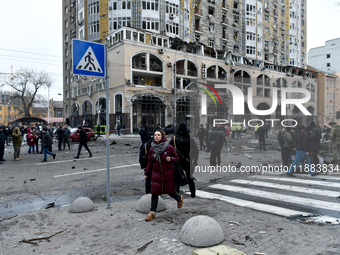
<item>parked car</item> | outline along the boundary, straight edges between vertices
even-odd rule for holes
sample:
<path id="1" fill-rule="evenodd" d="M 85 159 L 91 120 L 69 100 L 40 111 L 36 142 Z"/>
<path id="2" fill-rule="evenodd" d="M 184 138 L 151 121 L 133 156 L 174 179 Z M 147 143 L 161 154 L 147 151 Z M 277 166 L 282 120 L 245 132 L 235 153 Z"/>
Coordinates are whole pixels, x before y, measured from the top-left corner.
<path id="1" fill-rule="evenodd" d="M 90 128 L 86 127 L 83 127 L 83 128 L 85 131 L 87 135 L 88 141 L 93 141 L 95 136 L 95 132 Z M 78 142 L 79 140 L 79 136 L 78 129 L 74 131 L 73 131 L 70 136 L 70 137 L 72 140 L 72 142 Z"/>

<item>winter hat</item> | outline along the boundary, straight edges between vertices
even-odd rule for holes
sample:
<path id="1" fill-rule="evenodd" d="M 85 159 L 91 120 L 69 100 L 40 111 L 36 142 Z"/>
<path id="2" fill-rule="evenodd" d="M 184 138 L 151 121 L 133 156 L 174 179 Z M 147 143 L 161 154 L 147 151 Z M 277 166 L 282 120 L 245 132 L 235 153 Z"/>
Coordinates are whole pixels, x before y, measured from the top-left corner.
<path id="1" fill-rule="evenodd" d="M 186 131 L 187 129 L 187 125 L 183 122 L 181 122 L 178 127 L 178 131 Z"/>
<path id="2" fill-rule="evenodd" d="M 44 131 L 48 131 L 46 126 L 44 126 L 42 130 Z"/>

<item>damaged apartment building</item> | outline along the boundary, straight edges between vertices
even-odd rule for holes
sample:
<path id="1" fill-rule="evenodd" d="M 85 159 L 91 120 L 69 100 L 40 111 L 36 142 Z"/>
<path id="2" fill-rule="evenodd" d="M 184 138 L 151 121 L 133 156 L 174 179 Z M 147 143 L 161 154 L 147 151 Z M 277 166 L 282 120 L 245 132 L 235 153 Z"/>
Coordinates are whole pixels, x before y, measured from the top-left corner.
<path id="1" fill-rule="evenodd" d="M 307 0 L 211 0 L 199 1 L 177 0 L 136 0 L 132 1 L 116 0 L 63 0 L 64 76 L 64 96 L 65 116 L 69 125 L 74 126 L 80 124 L 92 127 L 98 124 L 106 125 L 105 115 L 107 110 L 110 114 L 110 130 L 114 129 L 119 122 L 130 132 L 144 124 L 165 126 L 184 121 L 194 128 L 203 123 L 212 123 L 213 119 L 231 119 L 239 121 L 259 118 L 280 119 L 294 119 L 303 124 L 316 119 L 317 97 L 317 71 L 307 70 L 306 55 L 306 44 L 307 20 L 305 15 L 307 6 Z M 105 84 L 105 79 L 72 74 L 72 38 L 106 44 L 108 48 L 109 76 L 109 84 Z M 311 93 L 311 99 L 303 105 L 312 115 L 306 116 L 296 107 L 288 105 L 286 116 L 282 116 L 280 102 L 282 88 L 295 88 L 307 88 Z M 229 90 L 218 88 L 218 84 L 230 84 L 242 89 L 244 96 L 244 115 L 233 115 L 233 99 Z M 255 116 L 250 113 L 248 105 L 260 110 L 266 110 L 272 108 L 273 88 L 277 88 L 278 106 L 269 116 Z M 109 86 L 110 109 L 106 108 L 105 86 Z M 286 96 L 290 98 L 304 98 L 302 93 L 288 92 Z M 252 101 L 247 100 L 248 88 L 252 91 Z"/>

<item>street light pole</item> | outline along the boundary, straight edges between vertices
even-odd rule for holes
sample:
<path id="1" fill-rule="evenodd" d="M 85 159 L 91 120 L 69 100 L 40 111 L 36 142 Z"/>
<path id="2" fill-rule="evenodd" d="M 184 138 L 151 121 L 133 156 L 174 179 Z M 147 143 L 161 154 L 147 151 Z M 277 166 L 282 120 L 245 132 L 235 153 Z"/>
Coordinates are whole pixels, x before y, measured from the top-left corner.
<path id="1" fill-rule="evenodd" d="M 50 86 L 48 86 L 48 123 L 46 124 L 49 124 L 50 120 L 49 122 L 50 114 Z"/>

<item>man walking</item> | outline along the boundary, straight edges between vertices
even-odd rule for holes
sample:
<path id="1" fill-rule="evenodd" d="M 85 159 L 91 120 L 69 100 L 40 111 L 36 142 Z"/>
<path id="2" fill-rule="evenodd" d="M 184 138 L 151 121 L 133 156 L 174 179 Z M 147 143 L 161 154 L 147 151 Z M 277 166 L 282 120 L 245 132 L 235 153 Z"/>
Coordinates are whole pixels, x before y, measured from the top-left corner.
<path id="1" fill-rule="evenodd" d="M 282 146 L 281 147 L 281 153 L 283 164 L 283 166 L 289 167 L 289 158 L 294 147 L 294 141 L 292 136 L 290 132 L 292 128 L 288 127 L 284 127 L 282 132 L 281 134 L 283 142 Z"/>
<path id="2" fill-rule="evenodd" d="M 262 147 L 264 151 L 266 151 L 265 144 L 265 134 L 266 132 L 263 126 L 259 127 L 258 127 L 257 131 L 257 135 L 258 137 L 260 150 L 262 150 Z"/>
<path id="3" fill-rule="evenodd" d="M 79 140 L 78 154 L 73 158 L 79 159 L 79 158 L 81 151 L 83 145 L 85 148 L 89 153 L 89 158 L 92 157 L 92 154 L 90 150 L 87 145 L 87 135 L 85 130 L 80 126 L 78 126 Z"/>
<path id="4" fill-rule="evenodd" d="M 215 126 L 211 132 L 209 132 L 208 137 L 208 144 L 209 142 L 211 152 L 210 157 L 210 165 L 213 166 L 220 165 L 221 163 L 221 150 L 223 146 L 223 141 L 222 132 L 219 131 L 216 126 Z"/>
<path id="5" fill-rule="evenodd" d="M 7 140 L 7 137 L 4 130 L 2 125 L 0 125 L 0 161 L 7 161 L 3 158 L 5 149 L 5 144 Z M 0 163 L 1 165 L 2 163 L 2 162 Z"/>
<path id="6" fill-rule="evenodd" d="M 58 141 L 58 151 L 61 151 L 62 143 L 63 145 L 64 135 L 64 130 L 62 126 L 60 125 L 56 132 L 57 133 Z"/>
<path id="7" fill-rule="evenodd" d="M 300 126 L 299 128 L 301 132 L 299 135 L 295 135 L 296 153 L 295 159 L 294 161 L 290 167 L 289 171 L 286 173 L 290 176 L 294 176 L 292 171 L 295 171 L 296 166 L 300 163 L 305 156 L 306 155 L 308 156 L 307 158 L 307 162 L 309 169 L 309 173 L 313 176 L 317 175 L 318 174 L 311 170 L 311 162 L 309 156 L 309 138 L 309 134 L 305 131 L 303 126 Z M 311 130 L 311 127 L 306 128 L 310 130 Z M 305 170 L 305 166 L 303 166 L 303 170 Z"/>
<path id="8" fill-rule="evenodd" d="M 336 122 L 332 121 L 329 124 L 332 126 L 330 136 L 330 138 L 332 142 L 332 147 L 334 155 L 333 162 L 338 162 L 338 155 L 340 151 L 340 127 Z"/>
<path id="9" fill-rule="evenodd" d="M 320 128 L 315 125 L 315 122 L 311 122 L 310 125 L 310 131 L 311 129 L 310 136 L 309 135 L 310 139 L 309 145 L 310 153 L 311 164 L 315 167 L 319 164 L 318 153 L 321 149 L 321 143 L 322 133 Z"/>
<path id="10" fill-rule="evenodd" d="M 65 151 L 65 145 L 67 144 L 70 151 L 70 144 L 69 137 L 71 134 L 71 133 L 67 125 L 65 125 L 63 129 L 64 130 L 63 139 L 63 148 Z"/>
<path id="11" fill-rule="evenodd" d="M 196 138 L 198 138 L 200 143 L 200 150 L 205 150 L 204 140 L 205 134 L 205 130 L 203 126 L 205 125 L 201 124 L 200 123 L 200 127 L 197 133 Z"/>
<path id="12" fill-rule="evenodd" d="M 43 127 L 42 132 L 42 136 L 41 143 L 43 148 L 44 158 L 41 162 L 46 162 L 47 160 L 47 154 L 49 154 L 53 156 L 53 160 L 54 158 L 55 160 L 56 154 L 49 151 L 49 149 L 52 143 L 52 138 L 49 133 L 47 127 Z"/>

